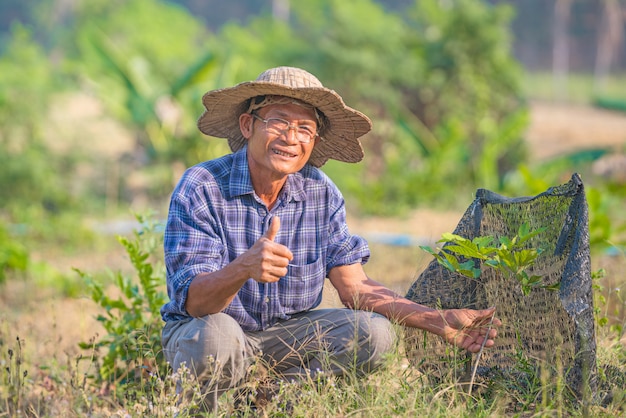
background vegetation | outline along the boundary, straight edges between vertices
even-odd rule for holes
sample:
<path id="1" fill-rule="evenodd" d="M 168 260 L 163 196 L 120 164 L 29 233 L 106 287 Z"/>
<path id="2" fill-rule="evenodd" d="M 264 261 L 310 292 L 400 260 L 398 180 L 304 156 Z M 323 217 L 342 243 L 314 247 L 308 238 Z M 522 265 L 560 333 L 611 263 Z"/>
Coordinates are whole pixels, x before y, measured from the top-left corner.
<path id="1" fill-rule="evenodd" d="M 562 64 L 545 61 L 559 55 L 555 47 L 528 52 L 557 22 L 560 0 L 552 2 L 516 2 L 468 0 L 372 1 L 319 0 L 303 2 L 283 2 L 169 2 L 162 0 L 24 2 L 13 0 L 0 3 L 0 172 L 0 304 L 0 360 L 6 372 L 0 382 L 0 414 L 43 416 L 102 413 L 151 405 L 171 406 L 163 373 L 133 376 L 151 382 L 152 392 L 124 387 L 124 369 L 110 359 L 142 363 L 147 371 L 161 358 L 155 343 L 155 316 L 164 295 L 158 245 L 143 249 L 138 242 L 123 239 L 121 249 L 113 234 L 127 235 L 139 224 L 132 214 L 151 214 L 139 220 L 165 218 L 169 194 L 185 167 L 229 152 L 225 140 L 202 137 L 195 125 L 204 91 L 252 79 L 268 67 L 283 65 L 303 66 L 341 94 L 347 103 L 372 117 L 375 129 L 363 140 L 367 158 L 357 166 L 330 162 L 323 167 L 344 192 L 353 218 L 380 216 L 403 220 L 419 209 L 462 211 L 469 203 L 478 186 L 509 195 L 530 195 L 567 180 L 573 171 L 580 172 L 587 185 L 595 266 L 607 273 L 597 281 L 598 321 L 607 335 L 603 341 L 618 368 L 623 366 L 624 301 L 618 288 L 623 284 L 626 175 L 618 170 L 600 174 L 592 168 L 602 159 L 622 155 L 625 149 L 594 145 L 537 160 L 526 138 L 532 99 L 567 100 L 581 104 L 610 103 L 617 109 L 626 96 L 621 55 L 586 60 L 605 64 L 585 67 L 582 55 L 592 21 L 595 36 L 619 47 L 619 31 L 603 35 L 602 18 L 620 1 L 601 1 L 593 11 L 584 1 L 569 1 L 569 41 L 581 47 L 571 54 L 571 70 L 578 73 L 567 77 Z M 86 329 L 92 341 L 71 341 L 63 359 L 23 343 L 30 310 L 49 319 L 46 337 L 52 341 L 61 331 L 49 332 L 58 324 L 37 306 L 48 300 L 65 300 L 68 318 L 71 306 L 81 306 L 72 319 Z M 379 414 L 369 385 L 345 388 L 352 408 L 338 408 L 347 399 L 319 399 L 332 406 L 327 415 L 352 413 Z M 395 275 L 408 282 L 423 261 L 413 247 L 398 248 L 372 243 L 381 258 L 403 259 Z M 394 398 L 382 415 L 409 415 L 440 396 L 462 409 L 466 398 L 422 392 L 420 400 L 402 391 L 409 403 Z M 520 16 L 527 17 L 535 6 L 534 19 L 546 25 L 520 32 Z M 389 266 L 371 264 L 373 275 L 388 276 Z M 27 334 L 41 339 L 43 329 L 33 327 Z M 131 335 L 128 330 L 149 327 L 148 334 Z M 93 316 L 99 318 L 99 329 L 88 320 Z M 532 391 L 525 408 L 533 410 Z M 417 385 L 410 377 L 398 384 Z M 483 413 L 499 410 L 494 402 Z M 88 294 L 96 304 L 82 304 Z"/>

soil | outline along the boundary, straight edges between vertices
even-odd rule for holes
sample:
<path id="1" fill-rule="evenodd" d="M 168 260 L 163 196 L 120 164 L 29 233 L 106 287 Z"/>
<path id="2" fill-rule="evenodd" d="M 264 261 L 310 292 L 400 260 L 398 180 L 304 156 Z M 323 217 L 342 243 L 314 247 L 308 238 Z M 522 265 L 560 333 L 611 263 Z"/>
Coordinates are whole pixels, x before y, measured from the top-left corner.
<path id="1" fill-rule="evenodd" d="M 624 152 L 626 143 L 626 113 L 578 105 L 559 104 L 543 102 L 532 102 L 530 109 L 530 125 L 526 136 L 531 154 L 534 159 L 542 160 L 556 156 L 565 152 L 590 148 L 609 148 L 619 152 Z"/>

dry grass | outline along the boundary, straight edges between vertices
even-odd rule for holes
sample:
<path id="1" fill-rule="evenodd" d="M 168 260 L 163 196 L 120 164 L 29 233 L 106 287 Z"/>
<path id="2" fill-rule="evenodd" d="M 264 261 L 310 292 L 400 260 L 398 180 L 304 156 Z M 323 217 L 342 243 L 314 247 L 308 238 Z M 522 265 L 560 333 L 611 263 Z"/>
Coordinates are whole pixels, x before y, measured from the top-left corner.
<path id="1" fill-rule="evenodd" d="M 100 388 L 92 386 L 86 376 L 96 371 L 88 353 L 79 351 L 77 344 L 103 333 L 94 316 L 99 313 L 94 303 L 85 298 L 63 298 L 52 290 L 33 286 L 33 279 L 9 281 L 5 284 L 0 301 L 3 307 L 0 318 L 0 360 L 4 367 L 17 368 L 16 358 L 19 352 L 21 370 L 28 373 L 22 380 L 21 403 L 26 410 L 7 415 L 7 407 L 0 405 L 0 416 L 134 416 L 172 416 L 174 409 L 171 378 L 163 376 L 159 384 L 167 389 L 158 399 L 158 408 L 149 409 L 151 394 L 115 397 L 115 393 L 101 394 Z M 449 416 L 450 411 L 459 416 L 528 416 L 540 412 L 549 415 L 573 414 L 564 404 L 538 405 L 518 393 L 503 392 L 502 396 L 487 405 L 480 396 L 470 397 L 452 380 L 434 383 L 428 381 L 405 361 L 400 350 L 397 357 L 392 358 L 388 368 L 359 382 L 330 379 L 297 388 L 285 387 L 282 399 L 298 399 L 297 416 L 358 416 L 362 417 L 389 416 Z M 368 273 L 401 293 L 405 291 L 430 258 L 415 247 L 372 244 L 372 260 L 367 266 Z M 604 293 L 608 298 L 606 310 L 614 324 L 624 324 L 624 300 L 615 289 L 626 284 L 622 275 L 625 257 L 603 257 L 594 260 L 594 265 L 601 265 L 609 272 L 603 281 Z M 598 358 L 621 371 L 626 350 L 605 327 L 599 334 Z M 614 394 L 614 403 L 604 407 L 593 407 L 595 416 L 612 416 L 619 413 L 626 403 L 626 392 Z M 324 302 L 326 306 L 338 305 L 338 301 L 329 288 Z M 5 381 L 0 384 L 0 400 L 5 399 L 12 386 Z M 232 409 L 232 401 L 228 398 L 222 401 L 223 410 Z M 283 416 L 275 403 L 269 409 L 278 416 Z M 480 393 L 487 389 L 482 382 L 474 389 Z M 11 360 L 6 354 L 10 348 L 14 354 Z M 531 409 L 523 414 L 524 407 Z M 423 212 L 419 219 L 426 219 Z"/>

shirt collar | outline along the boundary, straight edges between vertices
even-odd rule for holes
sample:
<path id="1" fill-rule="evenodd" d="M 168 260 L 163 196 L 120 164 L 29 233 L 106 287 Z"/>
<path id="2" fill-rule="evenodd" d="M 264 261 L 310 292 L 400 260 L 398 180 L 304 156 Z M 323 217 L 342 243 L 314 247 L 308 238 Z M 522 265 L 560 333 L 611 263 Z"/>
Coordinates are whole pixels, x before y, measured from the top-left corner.
<path id="1" fill-rule="evenodd" d="M 254 191 L 251 180 L 249 169 L 247 162 L 247 146 L 244 146 L 243 148 L 233 154 L 233 159 L 229 181 L 229 188 L 231 197 L 239 196 L 247 194 L 252 194 Z"/>
<path id="2" fill-rule="evenodd" d="M 247 145 L 233 154 L 233 161 L 229 183 L 231 197 L 239 196 L 249 194 L 253 194 L 254 192 L 247 160 Z M 307 169 L 305 168 L 299 172 L 288 175 L 285 185 L 281 194 L 283 195 L 286 201 L 303 201 L 306 197 L 306 193 L 304 189 L 305 180 L 302 171 Z"/>

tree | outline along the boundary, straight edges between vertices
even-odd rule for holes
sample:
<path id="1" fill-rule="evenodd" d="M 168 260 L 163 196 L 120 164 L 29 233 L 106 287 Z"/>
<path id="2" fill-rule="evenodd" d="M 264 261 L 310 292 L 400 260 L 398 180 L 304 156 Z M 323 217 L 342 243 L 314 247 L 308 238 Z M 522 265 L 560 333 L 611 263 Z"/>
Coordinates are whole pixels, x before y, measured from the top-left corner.
<path id="1" fill-rule="evenodd" d="M 11 43 L 7 45 L 5 53 L 0 56 L 0 137 L 0 209 L 3 215 L 23 221 L 23 217 L 29 212 L 55 212 L 68 207 L 73 201 L 67 184 L 71 173 L 71 160 L 52 159 L 48 145 L 44 140 L 45 122 L 47 111 L 54 93 L 61 89 L 54 76 L 54 69 L 42 48 L 33 40 L 31 32 L 21 25 L 14 25 L 12 33 Z"/>
<path id="2" fill-rule="evenodd" d="M 553 77 L 555 85 L 556 98 L 561 99 L 566 99 L 567 95 L 567 77 L 569 70 L 569 39 L 568 30 L 572 4 L 572 0 L 555 0 L 554 13 L 553 42 Z"/>
<path id="3" fill-rule="evenodd" d="M 594 88 L 596 95 L 602 91 L 604 83 L 613 63 L 617 60 L 624 41 L 624 22 L 626 18 L 626 10 L 623 9 L 619 0 L 603 0 L 603 10 L 597 45 L 597 53 L 595 61 L 594 78 Z"/>
<path id="4" fill-rule="evenodd" d="M 377 3 L 370 0 L 340 1 L 334 0 L 299 3 L 288 23 L 264 16 L 252 20 L 248 26 L 227 25 L 219 36 L 223 48 L 246 63 L 237 76 L 240 81 L 252 79 L 265 68 L 276 65 L 297 65 L 314 73 L 327 85 L 340 91 L 346 102 L 372 117 L 375 129 L 362 141 L 367 149 L 365 163 L 355 166 L 337 165 L 330 161 L 324 168 L 349 195 L 356 196 L 365 211 L 396 211 L 442 195 L 441 191 L 454 184 L 498 188 L 504 174 L 524 159 L 522 134 L 527 122 L 524 104 L 520 96 L 520 70 L 511 53 L 508 25 L 512 9 L 504 6 L 493 7 L 477 1 L 456 0 L 452 2 L 422 0 L 403 16 L 387 12 Z"/>

